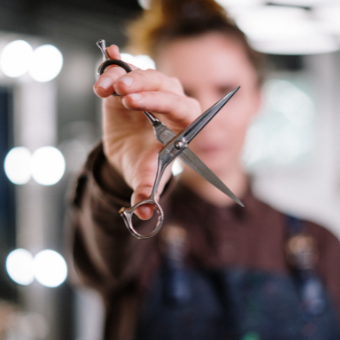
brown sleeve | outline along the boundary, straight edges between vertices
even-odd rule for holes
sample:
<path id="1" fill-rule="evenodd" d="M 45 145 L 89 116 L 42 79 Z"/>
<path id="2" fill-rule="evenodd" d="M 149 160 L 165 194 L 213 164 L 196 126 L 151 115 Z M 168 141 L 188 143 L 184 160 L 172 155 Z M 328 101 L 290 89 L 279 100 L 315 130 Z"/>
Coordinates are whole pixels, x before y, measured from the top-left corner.
<path id="1" fill-rule="evenodd" d="M 155 261 L 155 238 L 144 240 L 138 240 L 130 234 L 126 228 L 122 219 L 118 213 L 120 208 L 130 206 L 130 199 L 132 192 L 119 174 L 112 169 L 105 169 L 108 165 L 101 144 L 92 151 L 78 180 L 71 203 L 69 225 L 71 229 L 73 260 L 75 269 L 81 281 L 101 291 L 106 290 L 111 290 L 129 280 L 141 277 Z M 139 224 L 138 231 L 142 233 L 152 228 L 156 221 L 152 219 Z M 161 206 L 165 203 L 167 194 L 161 198 Z"/>

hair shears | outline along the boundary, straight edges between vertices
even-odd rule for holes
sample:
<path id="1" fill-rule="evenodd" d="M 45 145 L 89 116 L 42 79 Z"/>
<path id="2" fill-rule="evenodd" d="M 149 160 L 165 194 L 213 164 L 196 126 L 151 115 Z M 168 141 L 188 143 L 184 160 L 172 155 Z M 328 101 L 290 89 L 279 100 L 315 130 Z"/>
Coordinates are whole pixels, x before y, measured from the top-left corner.
<path id="1" fill-rule="evenodd" d="M 121 208 L 119 212 L 131 234 L 140 239 L 147 239 L 155 235 L 161 229 L 164 219 L 164 214 L 162 209 L 155 199 L 158 187 L 162 176 L 166 167 L 177 157 L 208 181 L 240 205 L 244 206 L 240 200 L 236 196 L 188 147 L 193 138 L 199 133 L 233 96 L 237 92 L 240 87 L 237 87 L 203 113 L 183 131 L 177 135 L 166 126 L 151 113 L 145 111 L 144 114 L 149 120 L 153 127 L 156 138 L 165 146 L 158 152 L 158 161 L 157 170 L 152 190 L 150 196 L 146 199 L 129 208 Z M 137 232 L 133 226 L 132 217 L 136 209 L 141 206 L 147 204 L 153 205 L 158 213 L 158 220 L 156 226 L 152 232 L 143 235 Z M 120 60 L 111 60 L 106 53 L 106 49 L 105 40 L 98 40 L 97 45 L 101 50 L 106 60 L 98 67 L 98 74 L 101 75 L 109 65 L 116 65 L 122 67 L 127 73 L 132 71 L 129 65 Z"/>

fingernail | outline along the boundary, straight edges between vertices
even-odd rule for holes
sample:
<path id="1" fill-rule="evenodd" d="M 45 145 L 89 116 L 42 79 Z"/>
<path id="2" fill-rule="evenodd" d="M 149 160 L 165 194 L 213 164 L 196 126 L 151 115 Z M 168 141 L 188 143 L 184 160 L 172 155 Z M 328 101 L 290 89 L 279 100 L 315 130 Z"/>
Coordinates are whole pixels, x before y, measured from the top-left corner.
<path id="1" fill-rule="evenodd" d="M 126 76 L 121 79 L 119 80 L 122 82 L 127 86 L 130 86 L 132 84 L 133 80 L 133 78 Z"/>
<path id="2" fill-rule="evenodd" d="M 140 213 L 144 215 L 145 216 L 150 216 L 152 211 L 151 212 L 151 208 L 146 206 L 142 206 L 138 209 L 140 209 Z"/>
<path id="3" fill-rule="evenodd" d="M 152 209 L 150 207 L 144 206 L 140 206 L 142 207 L 138 207 L 138 214 L 140 218 L 140 219 L 145 220 L 149 219 L 151 218 L 153 214 L 152 213 Z"/>
<path id="4" fill-rule="evenodd" d="M 99 82 L 97 84 L 98 87 L 101 87 L 105 89 L 106 90 L 108 90 L 113 84 L 112 79 L 107 77 L 102 77 L 104 78 L 101 78 Z"/>
<path id="5" fill-rule="evenodd" d="M 133 93 L 135 94 L 129 94 L 129 97 L 135 102 L 136 102 L 140 101 L 143 97 L 142 95 L 138 93 Z"/>

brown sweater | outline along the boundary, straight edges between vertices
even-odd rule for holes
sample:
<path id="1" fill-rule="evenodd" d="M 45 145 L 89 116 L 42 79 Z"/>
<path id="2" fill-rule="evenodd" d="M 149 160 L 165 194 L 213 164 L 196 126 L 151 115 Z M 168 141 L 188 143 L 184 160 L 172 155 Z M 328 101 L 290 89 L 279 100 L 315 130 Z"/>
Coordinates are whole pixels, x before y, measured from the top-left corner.
<path id="1" fill-rule="evenodd" d="M 101 179 L 102 169 L 106 161 L 100 144 L 90 155 L 82 173 L 78 179 L 77 185 L 72 201 L 70 227 L 73 235 L 72 244 L 74 263 L 78 275 L 84 283 L 97 289 L 102 295 L 106 309 L 106 321 L 105 340 L 132 340 L 134 336 L 136 320 L 143 296 L 147 290 L 152 275 L 159 266 L 161 255 L 158 235 L 148 240 L 138 240 L 129 234 L 118 211 L 123 206 L 128 207 L 132 190 L 125 185 L 119 175 L 112 172 L 104 184 Z M 233 266 L 284 274 L 289 272 L 284 249 L 287 236 L 285 216 L 257 199 L 249 191 L 242 199 L 245 209 L 235 205 L 230 207 L 218 207 L 210 204 L 180 183 L 172 183 L 160 200 L 165 213 L 165 225 L 174 223 L 186 229 L 188 236 L 187 260 L 189 265 L 210 268 Z M 305 232 L 316 240 L 319 254 L 317 270 L 331 297 L 340 312 L 340 246 L 338 241 L 328 230 L 309 222 L 305 222 Z M 153 222 L 145 221 L 138 226 L 140 232 L 145 233 Z M 108 186 L 107 180 L 112 181 Z"/>

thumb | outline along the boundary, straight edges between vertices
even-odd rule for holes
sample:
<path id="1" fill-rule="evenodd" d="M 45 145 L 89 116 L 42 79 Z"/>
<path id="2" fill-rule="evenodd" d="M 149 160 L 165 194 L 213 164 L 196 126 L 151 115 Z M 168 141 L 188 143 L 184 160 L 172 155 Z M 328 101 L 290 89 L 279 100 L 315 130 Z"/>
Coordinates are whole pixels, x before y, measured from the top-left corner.
<path id="1" fill-rule="evenodd" d="M 134 205 L 142 201 L 147 199 L 150 195 L 152 191 L 156 173 L 150 173 L 146 174 L 141 174 L 139 181 L 136 181 L 136 185 L 133 194 L 131 198 L 131 204 Z M 144 204 L 137 208 L 135 212 L 138 217 L 143 220 L 146 220 L 151 218 L 155 209 L 155 206 L 151 204 Z M 159 184 L 155 199 L 158 203 L 160 195 L 163 191 L 166 184 L 169 180 L 171 175 L 171 170 L 169 166 L 164 173 Z"/>

